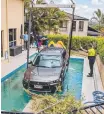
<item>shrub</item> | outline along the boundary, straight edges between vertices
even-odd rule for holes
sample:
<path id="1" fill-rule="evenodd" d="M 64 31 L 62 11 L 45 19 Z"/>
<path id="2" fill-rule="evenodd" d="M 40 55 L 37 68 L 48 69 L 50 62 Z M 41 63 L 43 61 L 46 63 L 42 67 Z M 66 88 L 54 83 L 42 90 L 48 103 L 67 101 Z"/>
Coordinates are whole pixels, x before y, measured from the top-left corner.
<path id="1" fill-rule="evenodd" d="M 42 110 L 47 109 L 45 108 L 52 107 L 44 111 L 46 112 L 44 113 L 51 114 L 67 114 L 72 111 L 72 110 L 76 108 L 77 109 L 79 109 L 81 106 L 81 100 L 79 101 L 75 99 L 75 97 L 70 94 L 65 94 L 67 95 L 63 97 L 59 97 L 61 96 L 57 94 L 51 95 L 46 95 L 48 94 L 44 95 L 37 95 L 39 96 L 33 95 L 32 97 L 32 101 L 33 101 L 30 108 L 31 108 L 34 113 L 36 112 L 40 112 Z M 58 105 L 55 105 L 56 104 Z"/>
<path id="2" fill-rule="evenodd" d="M 67 43 L 68 35 L 64 35 L 63 33 L 63 35 L 59 34 L 50 34 L 46 36 L 49 38 L 49 42 L 53 40 L 55 43 L 60 40 L 64 43 L 65 46 L 67 46 Z"/>
<path id="3" fill-rule="evenodd" d="M 89 44 L 92 43 L 93 43 L 95 48 L 97 49 L 97 53 L 99 53 L 100 57 L 104 64 L 104 38 L 98 37 L 83 36 L 78 37 L 80 36 L 73 36 L 72 41 L 72 47 L 71 48 L 75 50 L 79 50 L 80 48 L 80 43 L 84 49 L 87 49 Z M 55 43 L 60 40 L 63 41 L 64 45 L 67 46 L 69 36 L 68 35 L 60 34 L 50 34 L 46 36 L 49 38 L 49 42 L 53 40 Z"/>
<path id="4" fill-rule="evenodd" d="M 104 64 L 104 39 L 103 38 L 99 38 L 98 40 L 97 38 L 97 52 L 99 53 L 100 57 Z"/>

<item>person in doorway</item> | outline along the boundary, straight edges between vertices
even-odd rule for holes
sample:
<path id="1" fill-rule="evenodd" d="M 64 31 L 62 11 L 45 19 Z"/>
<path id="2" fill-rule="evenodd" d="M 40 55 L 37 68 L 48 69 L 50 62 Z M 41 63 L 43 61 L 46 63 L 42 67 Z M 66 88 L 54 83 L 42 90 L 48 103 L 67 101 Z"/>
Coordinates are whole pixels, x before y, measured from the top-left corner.
<path id="1" fill-rule="evenodd" d="M 95 61 L 96 56 L 96 52 L 93 46 L 93 45 L 90 44 L 88 47 L 88 50 L 83 49 L 81 45 L 80 47 L 82 48 L 80 49 L 88 53 L 88 59 L 89 61 L 90 73 L 86 76 L 91 77 L 93 76 L 93 68 Z"/>
<path id="2" fill-rule="evenodd" d="M 28 38 L 27 30 L 24 35 L 24 49 L 27 50 Z"/>

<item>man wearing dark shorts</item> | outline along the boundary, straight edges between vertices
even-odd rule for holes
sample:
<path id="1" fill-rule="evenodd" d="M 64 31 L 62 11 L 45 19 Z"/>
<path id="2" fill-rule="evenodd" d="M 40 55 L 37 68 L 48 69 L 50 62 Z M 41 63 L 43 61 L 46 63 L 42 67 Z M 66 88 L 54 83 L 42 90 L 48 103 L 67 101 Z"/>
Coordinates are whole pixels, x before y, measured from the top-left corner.
<path id="1" fill-rule="evenodd" d="M 86 50 L 81 47 L 82 50 L 86 52 L 88 52 L 88 58 L 89 62 L 90 72 L 88 75 L 88 77 L 92 77 L 93 75 L 93 67 L 95 62 L 96 54 L 95 50 L 92 45 L 89 45 L 88 50 Z"/>

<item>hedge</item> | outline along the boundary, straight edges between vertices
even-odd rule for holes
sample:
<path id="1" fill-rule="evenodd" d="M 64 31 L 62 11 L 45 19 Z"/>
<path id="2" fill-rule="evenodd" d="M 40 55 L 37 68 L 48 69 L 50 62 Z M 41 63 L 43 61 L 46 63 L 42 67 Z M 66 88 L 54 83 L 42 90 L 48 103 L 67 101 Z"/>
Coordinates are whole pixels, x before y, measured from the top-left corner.
<path id="1" fill-rule="evenodd" d="M 87 49 L 89 44 L 92 43 L 93 43 L 95 48 L 96 48 L 97 52 L 100 56 L 100 57 L 104 64 L 104 38 L 96 37 L 84 36 L 86 37 L 80 36 L 81 37 L 77 36 L 73 36 L 72 41 L 72 47 L 70 47 L 74 50 L 79 50 L 80 48 L 80 43 L 84 49 Z M 47 35 L 47 36 L 49 40 L 49 42 L 52 41 L 56 42 L 60 40 L 63 41 L 64 45 L 67 46 L 67 44 L 69 36 L 68 35 L 60 34 L 51 34 Z"/>

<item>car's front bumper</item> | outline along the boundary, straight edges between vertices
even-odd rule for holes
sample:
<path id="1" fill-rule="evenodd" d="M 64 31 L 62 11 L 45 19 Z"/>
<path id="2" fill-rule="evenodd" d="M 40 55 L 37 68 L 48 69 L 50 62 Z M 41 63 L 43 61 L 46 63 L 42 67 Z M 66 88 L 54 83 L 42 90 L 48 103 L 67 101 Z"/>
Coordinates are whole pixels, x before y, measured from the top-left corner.
<path id="1" fill-rule="evenodd" d="M 30 90 L 28 91 L 39 92 L 48 92 L 46 93 L 54 92 L 59 84 L 61 82 L 55 83 L 50 83 L 36 82 L 31 82 L 33 81 L 28 82 L 24 80 L 23 81 L 23 86 L 24 88 Z M 43 88 L 36 88 L 35 85 L 37 86 L 41 86 Z M 27 85 L 27 86 L 26 87 L 26 85 Z"/>

